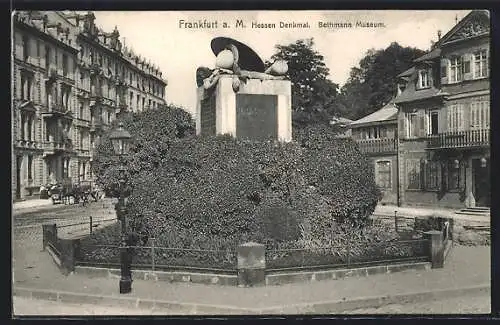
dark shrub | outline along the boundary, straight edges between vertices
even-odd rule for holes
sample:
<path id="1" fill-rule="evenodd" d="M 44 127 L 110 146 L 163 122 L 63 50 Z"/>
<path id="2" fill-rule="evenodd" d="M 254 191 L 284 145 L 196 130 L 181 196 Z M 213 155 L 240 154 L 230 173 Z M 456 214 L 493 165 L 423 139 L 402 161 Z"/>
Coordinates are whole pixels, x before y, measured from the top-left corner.
<path id="1" fill-rule="evenodd" d="M 318 126 L 299 130 L 295 135 L 297 141 L 306 151 L 304 155 L 304 173 L 308 183 L 316 188 L 320 194 L 326 198 L 330 207 L 330 212 L 337 221 L 342 222 L 346 221 L 356 225 L 362 225 L 367 222 L 368 218 L 373 212 L 381 197 L 381 193 L 375 182 L 373 166 L 359 150 L 357 145 L 351 138 L 337 138 L 335 131 L 328 126 Z"/>

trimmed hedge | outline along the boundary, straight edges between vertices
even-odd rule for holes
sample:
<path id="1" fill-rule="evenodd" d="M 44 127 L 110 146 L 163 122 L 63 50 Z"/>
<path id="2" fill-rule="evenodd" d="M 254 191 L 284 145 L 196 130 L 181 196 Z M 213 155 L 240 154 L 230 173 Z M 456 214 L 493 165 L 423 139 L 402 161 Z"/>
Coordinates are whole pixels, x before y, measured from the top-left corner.
<path id="1" fill-rule="evenodd" d="M 362 229 L 380 198 L 380 192 L 374 182 L 373 167 L 351 139 L 338 139 L 328 126 L 301 129 L 294 135 L 295 141 L 288 143 L 244 140 L 226 136 L 197 137 L 193 135 L 194 129 L 188 114 L 173 106 L 161 109 L 126 115 L 123 120 L 125 126 L 135 138 L 132 153 L 126 161 L 129 175 L 130 195 L 128 202 L 129 226 L 144 239 L 142 246 L 152 237 L 170 247 L 197 248 L 223 251 L 234 248 L 242 242 L 253 241 L 264 243 L 270 248 L 275 248 L 284 243 L 295 243 L 315 240 L 325 242 L 325 233 L 335 234 L 338 239 L 349 235 L 348 229 Z M 112 157 L 111 145 L 106 135 L 98 148 L 94 169 L 101 184 L 111 192 L 115 189 L 117 160 Z"/>

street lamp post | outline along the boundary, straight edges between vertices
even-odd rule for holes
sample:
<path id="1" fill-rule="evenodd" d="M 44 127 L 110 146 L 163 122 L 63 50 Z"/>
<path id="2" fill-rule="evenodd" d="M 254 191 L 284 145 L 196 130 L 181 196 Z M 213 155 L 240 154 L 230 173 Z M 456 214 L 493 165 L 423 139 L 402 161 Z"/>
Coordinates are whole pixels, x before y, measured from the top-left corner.
<path id="1" fill-rule="evenodd" d="M 119 175 L 119 195 L 118 202 L 115 207 L 118 219 L 121 223 L 121 240 L 120 255 L 121 275 L 119 285 L 120 293 L 123 294 L 130 293 L 132 289 L 131 262 L 131 256 L 128 251 L 127 234 L 127 226 L 126 222 L 127 206 L 126 198 L 127 194 L 127 180 L 126 167 L 123 158 L 128 154 L 131 137 L 130 133 L 123 128 L 123 124 L 121 122 L 118 128 L 111 133 L 110 137 L 113 147 L 114 153 L 120 158 Z"/>

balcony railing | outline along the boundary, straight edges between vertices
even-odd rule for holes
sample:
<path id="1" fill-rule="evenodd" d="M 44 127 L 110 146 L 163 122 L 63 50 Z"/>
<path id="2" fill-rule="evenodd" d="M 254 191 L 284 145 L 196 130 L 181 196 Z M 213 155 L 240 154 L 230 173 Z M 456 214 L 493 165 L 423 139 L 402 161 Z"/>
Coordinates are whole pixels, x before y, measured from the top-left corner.
<path id="1" fill-rule="evenodd" d="M 434 149 L 441 148 L 462 148 L 473 147 L 490 146 L 490 129 L 480 129 L 478 130 L 458 131 L 441 133 L 437 135 L 433 135 L 428 137 L 428 148 Z"/>
<path id="2" fill-rule="evenodd" d="M 72 151 L 72 147 L 71 143 L 67 142 L 66 143 L 61 141 L 60 142 L 56 142 L 52 141 L 54 142 L 45 142 L 42 144 L 42 148 L 45 152 L 50 153 L 54 153 L 58 151 Z"/>
<path id="3" fill-rule="evenodd" d="M 381 138 L 379 139 L 370 139 L 356 140 L 361 152 L 366 154 L 391 153 L 397 153 L 397 140 L 393 138 Z"/>

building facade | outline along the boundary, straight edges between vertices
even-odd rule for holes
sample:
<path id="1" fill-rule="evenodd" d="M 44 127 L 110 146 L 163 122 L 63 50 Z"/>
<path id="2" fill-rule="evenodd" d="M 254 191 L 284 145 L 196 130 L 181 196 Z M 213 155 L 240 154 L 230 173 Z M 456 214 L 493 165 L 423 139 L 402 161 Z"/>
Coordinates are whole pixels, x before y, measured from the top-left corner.
<path id="1" fill-rule="evenodd" d="M 367 155 L 374 165 L 375 179 L 377 184 L 381 190 L 383 195 L 381 200 L 381 204 L 398 204 L 397 191 L 397 181 L 398 176 L 397 171 L 398 162 L 397 158 L 397 118 L 398 110 L 392 101 L 377 111 L 351 123 L 350 126 L 353 138 L 358 144 L 361 151 Z"/>
<path id="2" fill-rule="evenodd" d="M 91 13 L 79 14 L 72 12 L 32 11 L 13 13 L 12 111 L 12 194 L 14 199 L 36 196 L 41 185 L 58 182 L 67 179 L 77 181 L 93 178 L 91 168 L 93 153 L 102 133 L 121 112 L 153 109 L 165 104 L 164 94 L 166 83 L 158 69 L 122 45 L 117 28 L 108 34 L 95 26 L 95 16 Z"/>
<path id="3" fill-rule="evenodd" d="M 490 19 L 488 11 L 476 10 L 465 17 L 458 24 L 435 43 L 430 52 L 415 60 L 413 67 L 398 76 L 400 88 L 394 102 L 397 108 L 397 120 L 391 119 L 390 123 L 397 129 L 396 143 L 397 149 L 396 162 L 397 176 L 393 178 L 397 184 L 397 203 L 403 205 L 425 205 L 456 208 L 490 207 L 490 78 L 490 33 Z M 362 151 L 368 151 L 360 141 Z M 381 153 L 370 153 L 378 157 Z"/>

